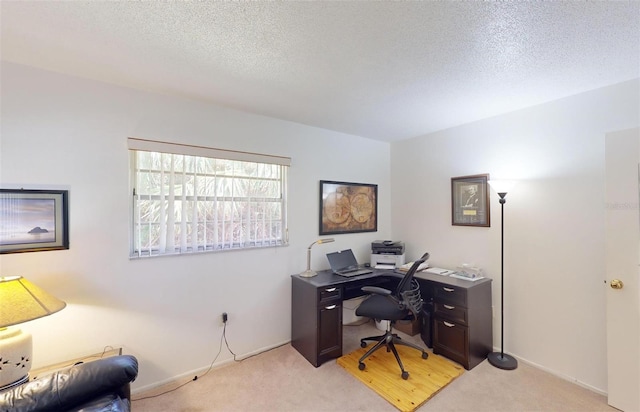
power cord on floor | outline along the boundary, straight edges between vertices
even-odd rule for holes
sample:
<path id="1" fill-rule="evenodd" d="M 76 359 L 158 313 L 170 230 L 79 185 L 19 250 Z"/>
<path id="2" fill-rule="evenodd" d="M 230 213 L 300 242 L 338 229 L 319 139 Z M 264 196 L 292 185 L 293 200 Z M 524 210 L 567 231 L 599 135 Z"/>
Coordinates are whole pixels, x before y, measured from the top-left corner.
<path id="1" fill-rule="evenodd" d="M 132 399 L 132 402 L 153 398 L 175 391 L 192 382 L 195 381 L 204 376 L 211 370 L 215 362 L 219 356 L 222 350 L 222 344 L 223 339 L 229 352 L 233 355 L 234 361 L 236 361 L 236 355 L 230 348 L 228 342 L 226 338 L 226 327 L 227 323 L 225 322 L 223 327 L 223 331 L 221 337 L 218 351 L 207 370 L 199 376 L 197 375 L 189 381 L 183 383 L 176 387 L 154 395 L 151 395 L 136 399 Z"/>
<path id="2" fill-rule="evenodd" d="M 237 355 L 232 351 L 227 340 L 226 335 L 226 321 L 223 327 L 223 331 L 221 336 L 219 348 L 218 352 L 211 363 L 209 367 L 205 372 L 200 375 L 196 375 L 190 380 L 176 387 L 154 395 L 151 395 L 136 399 L 132 399 L 132 402 L 158 397 L 165 394 L 170 393 L 179 389 L 186 385 L 199 379 L 208 374 L 211 370 L 214 364 L 221 352 L 222 348 L 222 342 L 224 341 L 227 349 L 233 356 L 233 360 L 236 362 L 241 362 L 248 359 L 266 352 L 276 349 L 285 345 L 289 344 L 289 342 L 284 343 L 275 347 L 269 349 L 246 357 L 241 359 L 237 359 Z"/>

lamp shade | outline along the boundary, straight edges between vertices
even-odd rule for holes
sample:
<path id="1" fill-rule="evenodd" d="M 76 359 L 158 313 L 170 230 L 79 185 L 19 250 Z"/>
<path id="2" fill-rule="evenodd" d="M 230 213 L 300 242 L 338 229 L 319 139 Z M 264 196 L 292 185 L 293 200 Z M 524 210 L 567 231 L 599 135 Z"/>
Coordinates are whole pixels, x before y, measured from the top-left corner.
<path id="1" fill-rule="evenodd" d="M 313 243 L 315 244 L 315 243 L 319 244 L 328 243 L 334 242 L 336 240 L 333 238 L 324 238 L 326 239 L 321 239 Z M 313 244 L 310 246 L 311 247 Z"/>
<path id="2" fill-rule="evenodd" d="M 508 193 L 513 187 L 515 185 L 515 181 L 511 180 L 491 180 L 487 183 L 494 189 L 496 193 Z"/>
<path id="3" fill-rule="evenodd" d="M 0 328 L 18 324 L 50 315 L 61 310 L 67 306 L 65 302 L 58 299 L 32 283 L 20 276 L 13 276 L 11 277 L 0 277 Z"/>

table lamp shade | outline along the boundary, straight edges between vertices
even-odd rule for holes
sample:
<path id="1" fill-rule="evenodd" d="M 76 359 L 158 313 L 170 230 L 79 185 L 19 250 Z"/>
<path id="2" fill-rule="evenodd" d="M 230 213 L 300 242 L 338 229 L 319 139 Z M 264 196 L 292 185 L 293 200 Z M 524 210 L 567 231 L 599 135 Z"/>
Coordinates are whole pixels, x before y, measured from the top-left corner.
<path id="1" fill-rule="evenodd" d="M 20 276 L 0 277 L 0 390 L 26 382 L 31 368 L 32 348 L 32 338 L 30 334 L 17 328 L 8 328 L 8 327 L 49 315 L 59 311 L 65 307 L 66 303 L 56 298 Z"/>
<path id="2" fill-rule="evenodd" d="M 0 328 L 18 324 L 43 317 L 62 310 L 66 305 L 66 303 L 58 299 L 32 283 L 20 276 L 12 277 L 0 277 Z"/>

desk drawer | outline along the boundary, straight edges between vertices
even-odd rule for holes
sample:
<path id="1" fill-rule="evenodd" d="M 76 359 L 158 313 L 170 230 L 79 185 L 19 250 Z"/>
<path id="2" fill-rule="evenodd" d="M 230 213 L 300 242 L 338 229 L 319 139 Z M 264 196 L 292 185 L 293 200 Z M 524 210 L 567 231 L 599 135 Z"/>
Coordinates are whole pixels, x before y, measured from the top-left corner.
<path id="1" fill-rule="evenodd" d="M 342 288 L 338 287 L 329 287 L 325 288 L 318 288 L 318 307 L 334 301 L 342 299 Z"/>
<path id="2" fill-rule="evenodd" d="M 463 365 L 466 369 L 470 369 L 469 358 L 469 344 L 468 327 L 450 322 L 440 319 L 436 319 L 434 323 L 434 345 L 433 349 L 434 353 L 443 355 Z"/>
<path id="3" fill-rule="evenodd" d="M 466 308 L 459 306 L 451 305 L 446 303 L 436 302 L 434 304 L 434 312 L 437 317 L 447 319 L 457 323 L 461 323 L 466 325 L 468 322 L 467 316 L 468 312 Z"/>
<path id="4" fill-rule="evenodd" d="M 444 285 L 439 285 L 434 287 L 434 301 L 445 301 L 454 305 L 462 306 L 466 307 L 466 291 L 464 288 L 460 288 L 452 286 Z"/>

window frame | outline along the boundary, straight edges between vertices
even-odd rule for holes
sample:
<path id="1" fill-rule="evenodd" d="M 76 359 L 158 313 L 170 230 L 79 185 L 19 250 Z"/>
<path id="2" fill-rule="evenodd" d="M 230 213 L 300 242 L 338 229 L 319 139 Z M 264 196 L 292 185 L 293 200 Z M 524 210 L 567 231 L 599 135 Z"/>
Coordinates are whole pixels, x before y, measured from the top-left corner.
<path id="1" fill-rule="evenodd" d="M 287 207 L 288 171 L 291 161 L 288 157 L 269 155 L 155 141 L 128 137 L 130 184 L 129 255 L 131 259 L 152 257 L 288 246 Z M 252 196 L 245 191 L 241 197 L 219 195 L 220 181 L 227 181 L 233 189 L 247 190 L 256 182 L 271 182 L 276 184 L 275 189 L 276 197 Z M 169 183 L 155 185 L 159 193 L 143 193 L 140 179 L 144 173 L 151 175 L 157 173 L 166 178 L 165 173 L 169 173 Z M 161 164 L 160 169 L 145 169 L 138 166 L 138 152 L 152 152 L 158 154 Z M 147 202 L 147 210 L 163 199 L 167 203 L 158 210 L 159 215 L 150 220 L 143 222 L 140 214 L 142 202 Z M 223 238 L 219 238 L 221 207 L 230 212 L 223 216 L 231 215 L 228 233 L 224 233 L 225 221 L 222 222 Z M 213 179 L 212 187 L 215 192 L 195 193 L 203 188 L 196 185 L 198 179 Z M 144 231 L 143 224 L 150 224 L 146 236 L 157 233 L 158 239 L 143 246 L 141 240 Z M 174 170 L 175 156 L 181 156 L 178 162 L 193 161 L 192 170 L 187 172 L 184 164 L 181 170 Z M 236 165 L 242 173 L 255 164 L 255 172 L 263 175 L 236 173 Z M 219 173 L 218 166 L 232 167 L 230 176 Z M 210 173 L 199 171 L 196 162 L 210 167 Z M 170 156 L 171 170 L 167 171 L 165 156 Z M 181 179 L 194 179 L 190 187 Z M 201 213 L 212 218 L 200 221 Z M 164 228 L 160 221 L 163 216 L 170 216 L 166 218 Z M 250 232 L 255 229 L 256 236 L 252 238 Z M 173 179 L 179 179 L 182 184 L 178 185 Z M 276 237 L 271 237 L 276 226 Z M 262 222 L 255 217 L 263 215 Z M 274 212 L 279 218 L 271 219 Z M 260 189 L 267 190 L 262 185 L 258 185 Z M 266 176 L 269 171 L 275 175 Z M 157 224 L 155 231 L 150 228 Z M 167 187 L 169 194 L 163 192 Z"/>

